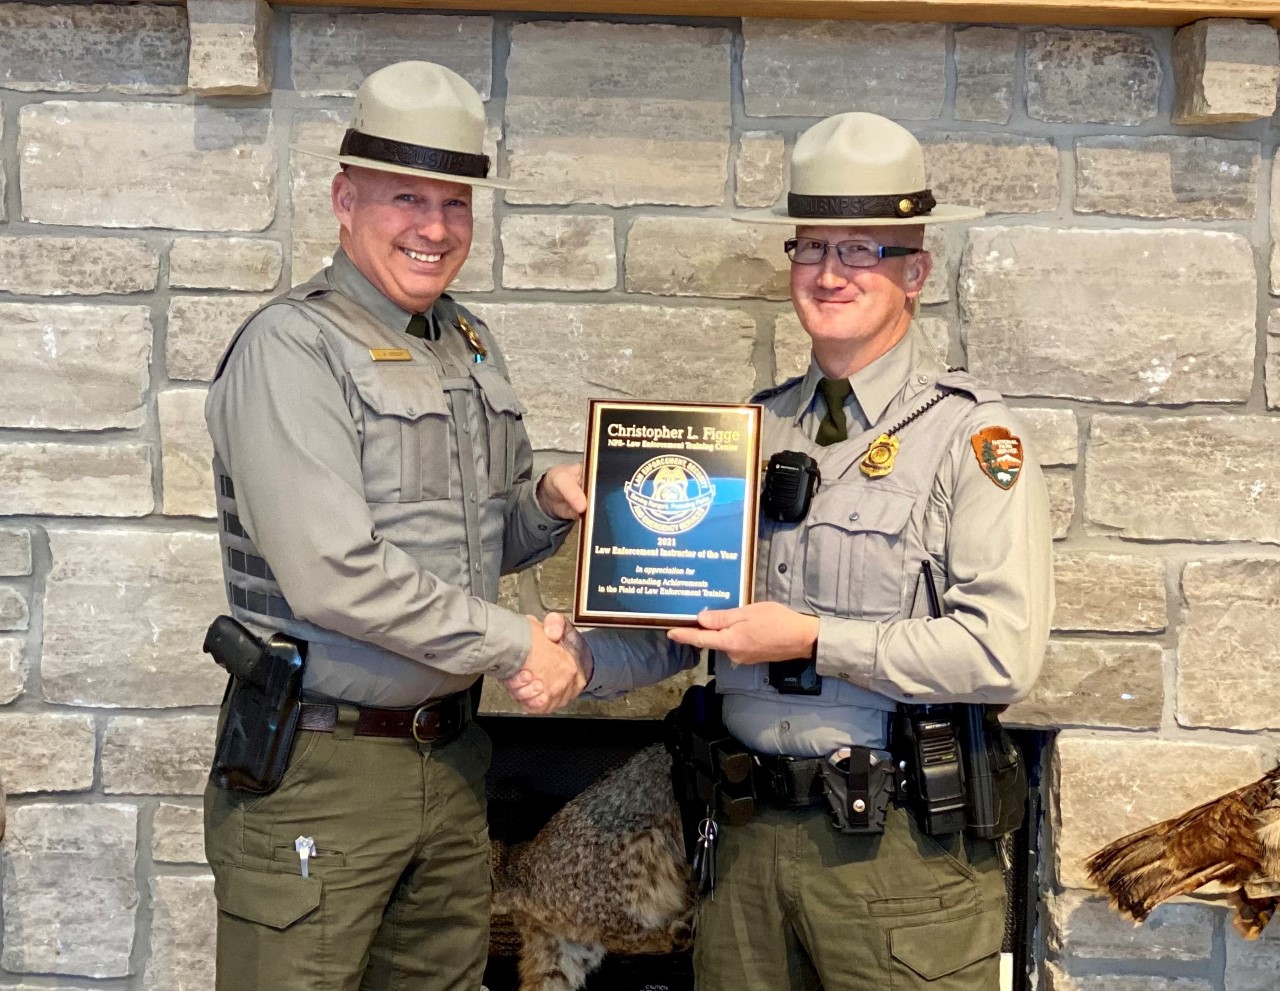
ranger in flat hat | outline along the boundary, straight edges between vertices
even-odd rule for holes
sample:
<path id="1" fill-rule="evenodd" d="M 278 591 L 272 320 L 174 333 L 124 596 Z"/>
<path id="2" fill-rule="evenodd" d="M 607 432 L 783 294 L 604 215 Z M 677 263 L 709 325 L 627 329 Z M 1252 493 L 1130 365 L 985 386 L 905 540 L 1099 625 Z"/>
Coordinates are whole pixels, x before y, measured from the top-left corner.
<path id="1" fill-rule="evenodd" d="M 757 814 L 744 825 L 719 821 L 715 898 L 701 901 L 694 960 L 700 991 L 901 988 L 990 991 L 996 988 L 1006 898 L 994 836 L 1008 829 L 1021 809 L 1016 763 L 982 758 L 984 745 L 1003 757 L 1007 741 L 992 714 L 1029 693 L 1041 666 L 1053 604 L 1048 503 L 1043 476 L 1002 398 L 947 362 L 911 321 L 932 262 L 923 246 L 924 224 L 977 218 L 981 211 L 938 204 L 927 186 L 920 145 L 906 129 L 875 114 L 847 113 L 819 122 L 795 143 L 787 208 L 737 218 L 793 226 L 795 234 L 778 247 L 790 256 L 793 305 L 813 346 L 807 373 L 752 397 L 764 406 L 764 457 L 787 450 L 821 477 L 806 509 L 759 518 L 755 603 L 701 614 L 698 627 L 653 634 L 597 630 L 580 637 L 555 615 L 547 626 L 594 667 L 587 694 L 606 698 L 696 665 L 699 648 L 711 649 L 724 727 L 750 754 Z M 981 767 L 996 769 L 988 789 Z M 726 794 L 744 786 L 722 779 Z"/>
<path id="2" fill-rule="evenodd" d="M 305 647 L 299 726 L 288 763 L 275 789 L 248 791 L 217 759 L 205 798 L 206 845 L 218 902 L 217 988 L 222 991 L 342 988 L 475 991 L 487 958 L 490 878 L 483 781 L 490 743 L 472 720 L 478 678 L 524 676 L 524 704 L 547 712 L 579 693 L 585 679 L 572 656 L 531 619 L 496 606 L 499 574 L 525 569 L 555 551 L 585 504 L 578 465 L 557 465 L 535 480 L 521 409 L 496 342 L 484 322 L 446 295 L 472 244 L 472 187 L 502 187 L 482 150 L 485 121 L 481 98 L 456 72 L 426 62 L 405 62 L 373 72 L 357 92 L 354 119 L 338 153 L 331 200 L 341 233 L 331 266 L 258 310 L 237 332 L 217 370 L 207 401 L 226 587 L 233 617 L 263 640 L 284 634 Z M 223 741 L 268 732 L 236 710 L 237 681 L 222 709 Z"/>

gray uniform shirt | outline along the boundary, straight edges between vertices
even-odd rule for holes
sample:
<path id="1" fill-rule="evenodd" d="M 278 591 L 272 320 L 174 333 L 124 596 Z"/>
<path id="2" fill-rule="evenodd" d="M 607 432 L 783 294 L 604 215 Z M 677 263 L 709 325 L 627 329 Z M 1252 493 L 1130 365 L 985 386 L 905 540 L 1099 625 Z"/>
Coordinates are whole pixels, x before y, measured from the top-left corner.
<path id="1" fill-rule="evenodd" d="M 520 669 L 532 643 L 526 618 L 496 605 L 499 574 L 529 566 L 556 550 L 571 525 L 542 512 L 531 475 L 532 453 L 501 354 L 485 325 L 443 296 L 429 314 L 440 340 L 421 339 L 405 334 L 411 316 L 378 291 L 340 251 L 331 267 L 257 311 L 235 336 L 209 392 L 205 414 L 213 441 L 224 572 L 233 614 L 263 635 L 281 630 L 309 641 L 305 688 L 308 694 L 369 705 L 407 706 L 467 688 L 481 672 L 506 677 Z M 489 356 L 479 364 L 455 321 L 460 311 L 478 332 Z"/>
<path id="2" fill-rule="evenodd" d="M 1013 487 L 1004 489 L 983 470 L 970 438 L 987 426 L 1017 427 L 1009 408 L 965 375 L 948 374 L 913 328 L 891 351 L 850 378 L 849 440 L 823 449 L 812 442 L 826 409 L 816 386 L 822 374 L 814 362 L 805 376 L 753 397 L 765 405 L 764 457 L 783 449 L 805 450 L 819 461 L 824 482 L 804 524 L 786 525 L 760 521 L 755 598 L 778 601 L 820 618 L 816 670 L 825 678 L 822 697 L 780 695 L 766 684 L 767 665 L 733 665 L 719 658 L 716 672 L 728 727 L 741 741 L 761 752 L 815 757 L 847 744 L 884 746 L 889 713 L 898 701 L 1010 703 L 1028 693 L 1042 662 L 1052 610 L 1051 532 L 1044 479 L 1030 452 Z M 597 664 L 587 695 L 606 698 L 697 664 L 695 651 L 672 644 L 661 634 L 601 630 L 588 633 Z M 957 390 L 897 433 L 901 446 L 894 472 L 882 479 L 866 479 L 856 466 L 872 439 L 935 396 L 939 381 Z M 944 617 L 929 618 L 919 565 L 930 559 L 938 583 Z"/>

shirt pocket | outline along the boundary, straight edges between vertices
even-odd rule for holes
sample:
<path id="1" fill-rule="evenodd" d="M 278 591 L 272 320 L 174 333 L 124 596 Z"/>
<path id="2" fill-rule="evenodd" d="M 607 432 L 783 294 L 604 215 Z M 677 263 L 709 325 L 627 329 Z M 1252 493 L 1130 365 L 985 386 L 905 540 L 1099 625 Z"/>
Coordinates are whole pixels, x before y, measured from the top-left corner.
<path id="1" fill-rule="evenodd" d="M 374 364 L 351 369 L 350 375 L 364 408 L 364 430 L 361 457 L 366 499 L 370 502 L 417 502 L 450 498 L 451 469 L 448 403 L 434 370 L 419 364 Z"/>
<path id="2" fill-rule="evenodd" d="M 887 620 L 900 614 L 906 526 L 916 499 L 913 493 L 887 487 L 854 483 L 833 486 L 819 492 L 804 523 L 804 594 L 807 604 L 819 613 L 849 618 Z"/>
<path id="3" fill-rule="evenodd" d="M 502 496 L 508 492 L 515 480 L 519 448 L 524 430 L 522 420 L 525 408 L 520 402 L 512 385 L 497 369 L 486 363 L 476 363 L 471 368 L 471 373 L 483 396 L 488 439 L 488 459 L 491 496 Z"/>

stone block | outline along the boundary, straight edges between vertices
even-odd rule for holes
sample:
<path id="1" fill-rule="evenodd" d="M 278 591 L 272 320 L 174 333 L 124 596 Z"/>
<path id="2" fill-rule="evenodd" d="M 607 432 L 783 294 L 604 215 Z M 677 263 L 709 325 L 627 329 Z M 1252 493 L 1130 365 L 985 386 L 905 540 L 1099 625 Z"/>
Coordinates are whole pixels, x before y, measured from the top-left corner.
<path id="1" fill-rule="evenodd" d="M 92 717 L 87 714 L 54 714 L 43 712 L 0 712 L 0 767 L 3 771 L 5 788 L 10 795 L 44 792 L 68 792 L 87 791 L 93 787 L 95 750 L 95 730 Z"/>
<path id="2" fill-rule="evenodd" d="M 152 924 L 150 945 L 151 949 L 142 986 L 145 991 L 208 991 L 215 983 L 217 909 L 212 875 L 196 876 L 156 876 L 151 879 Z"/>
<path id="3" fill-rule="evenodd" d="M 922 142 L 930 188 L 940 202 L 981 207 L 989 214 L 1046 212 L 1056 210 L 1059 203 L 1059 153 L 1052 140 L 1009 135 L 966 132 L 934 135 Z"/>
<path id="4" fill-rule="evenodd" d="M 272 83 L 271 8 L 264 0 L 187 0 L 190 43 L 188 87 L 203 96 L 257 94 L 270 93 Z"/>
<path id="5" fill-rule="evenodd" d="M 23 640 L 15 637 L 0 638 L 0 705 L 8 705 L 23 694 L 29 668 L 23 654 Z"/>
<path id="6" fill-rule="evenodd" d="M 780 133 L 765 131 L 747 131 L 740 136 L 735 172 L 735 201 L 738 207 L 769 207 L 778 201 L 787 186 L 787 163 L 785 141 Z"/>
<path id="7" fill-rule="evenodd" d="M 209 619 L 226 609 L 217 541 L 215 535 L 134 530 L 62 530 L 50 532 L 51 568 L 47 578 L 41 672 L 45 699 L 51 703 L 107 707 L 165 707 L 218 704 L 225 684 L 225 672 L 202 656 L 200 648 Z"/>
<path id="8" fill-rule="evenodd" d="M 203 388 L 165 390 L 157 396 L 162 452 L 162 497 L 164 514 L 172 516 L 196 516 L 212 519 L 217 516 L 212 469 L 213 447 L 204 419 L 204 404 L 207 390 Z"/>
<path id="9" fill-rule="evenodd" d="M 19 577 L 31 574 L 33 564 L 31 531 L 24 529 L 0 529 L 0 576 L 11 577 Z"/>
<path id="10" fill-rule="evenodd" d="M 954 34 L 954 59 L 956 70 L 956 87 L 953 112 L 958 120 L 980 121 L 1006 125 L 1010 118 L 1015 80 L 1018 33 L 1016 29 L 985 27 L 958 28 Z"/>
<path id="11" fill-rule="evenodd" d="M 116 717 L 109 720 L 104 734 L 101 753 L 102 787 L 105 794 L 135 794 L 198 795 L 203 794 L 214 752 L 216 717 L 200 715 Z"/>
<path id="12" fill-rule="evenodd" d="M 1265 384 L 1267 408 L 1272 409 L 1280 408 L 1280 310 L 1271 310 L 1268 315 L 1268 332 L 1266 342 Z"/>
<path id="13" fill-rule="evenodd" d="M 6 356 L 6 387 L 0 391 L 0 427 L 63 430 L 85 430 L 140 427 L 144 421 L 153 333 L 148 307 L 70 304 L 0 303 L 0 345 Z"/>
<path id="14" fill-rule="evenodd" d="M 1244 402 L 1251 390 L 1256 331 L 1256 274 L 1251 245 L 1244 236 L 1227 232 L 1180 230 L 1102 230 L 992 227 L 971 229 L 958 280 L 962 332 L 971 371 L 977 378 L 1010 395 L 1040 395 L 1128 403 Z"/>
<path id="15" fill-rule="evenodd" d="M 502 280 L 503 288 L 528 289 L 556 289 L 573 291 L 612 290 L 617 284 L 617 257 L 615 247 L 613 218 L 605 216 L 527 214 L 507 216 L 502 222 L 501 233 L 504 258 Z"/>
<path id="16" fill-rule="evenodd" d="M 506 137 L 510 176 L 530 182 L 531 190 L 507 192 L 508 203 L 600 203 L 615 206 L 649 203 L 706 206 L 722 204 L 726 185 L 730 119 L 730 36 L 724 29 L 657 24 L 635 24 L 566 21 L 513 24 L 507 70 Z"/>
<path id="17" fill-rule="evenodd" d="M 1049 497 L 1052 538 L 1057 541 L 1066 537 L 1074 514 L 1075 504 L 1073 475 L 1066 473 L 1058 473 L 1048 472 L 1045 477 Z"/>
<path id="18" fill-rule="evenodd" d="M 256 310 L 273 297 L 264 294 L 248 296 L 205 296 L 201 295 L 173 296 L 169 301 L 165 359 L 167 376 L 172 380 L 201 381 L 210 380 L 231 339 L 241 324 Z"/>
<path id="19" fill-rule="evenodd" d="M 774 116 L 823 117 L 847 111 L 863 111 L 881 114 L 898 121 L 927 120 L 940 116 L 945 98 L 946 30 L 943 24 L 828 20 L 743 19 L 742 26 L 744 45 L 742 72 L 746 114 L 753 117 Z"/>
<path id="20" fill-rule="evenodd" d="M 123 294 L 153 290 L 158 283 L 159 254 L 142 239 L 130 238 L 92 237 L 0 236 L 0 290 L 17 294 L 58 296 L 69 295 Z"/>
<path id="21" fill-rule="evenodd" d="M 1280 687 L 1280 646 L 1280 562 L 1253 558 L 1189 562 L 1182 574 L 1182 589 L 1187 605 L 1185 619 L 1179 631 L 1177 681 L 1177 719 L 1181 725 L 1218 727 L 1236 730 L 1261 730 L 1280 727 L 1280 716 L 1273 702 Z"/>
<path id="22" fill-rule="evenodd" d="M 1157 116 L 1162 71 L 1153 42 L 1147 35 L 1107 30 L 1072 30 L 1056 28 L 1032 32 L 1027 39 L 1026 62 L 1027 112 L 1033 118 L 1050 122 L 1136 125 Z"/>
<path id="23" fill-rule="evenodd" d="M 423 60 L 445 65 L 466 79 L 485 100 L 489 99 L 492 73 L 492 43 L 493 21 L 492 17 L 427 15 L 416 13 L 291 13 L 290 17 L 291 75 L 294 90 L 311 94 L 352 97 L 361 81 L 370 73 L 389 64 L 407 60 Z"/>
<path id="24" fill-rule="evenodd" d="M 1016 409 L 1015 416 L 1022 428 L 1021 436 L 1028 452 L 1042 466 L 1075 465 L 1078 461 L 1078 437 L 1077 418 L 1074 411 L 1067 409 L 1033 408 L 1022 407 Z"/>
<path id="25" fill-rule="evenodd" d="M 1266 416 L 1167 416 L 1154 419 L 1100 414 L 1093 417 L 1085 455 L 1085 521 L 1126 539 L 1185 540 L 1195 542 L 1246 540 L 1280 544 L 1280 423 Z"/>
<path id="26" fill-rule="evenodd" d="M 1107 900 L 1075 889 L 1046 897 L 1048 943 L 1054 951 L 1074 958 L 1143 961 L 1204 961 L 1211 956 L 1213 948 L 1214 913 L 1212 909 L 1190 904 L 1167 904 L 1157 907 L 1142 925 L 1136 926 L 1113 910 Z"/>
<path id="27" fill-rule="evenodd" d="M 15 515 L 139 517 L 149 515 L 154 508 L 151 479 L 151 447 L 140 444 L 112 444 L 106 445 L 35 443 L 0 443 L 0 512 Z"/>
<path id="28" fill-rule="evenodd" d="M 0 585 L 0 632 L 24 631 L 28 629 L 29 621 L 29 609 L 25 595 L 18 589 L 5 585 Z"/>
<path id="29" fill-rule="evenodd" d="M 201 864 L 206 863 L 203 833 L 203 812 L 199 806 L 180 805 L 161 802 L 154 813 L 152 841 L 152 860 L 158 863 L 172 863 Z"/>
<path id="30" fill-rule="evenodd" d="M 1060 552 L 1054 558 L 1056 605 L 1052 628 L 1062 631 L 1157 632 L 1166 628 L 1167 610 L 1163 559 L 1094 552 Z"/>
<path id="31" fill-rule="evenodd" d="M 275 214 L 276 146 L 270 111 L 170 104 L 49 101 L 27 105 L 20 110 L 18 143 L 23 219 L 37 223 L 122 228 L 158 227 L 182 230 L 257 231 L 269 226 Z"/>
<path id="32" fill-rule="evenodd" d="M 329 264 L 338 245 L 339 226 L 332 212 L 330 185 L 338 166 L 333 162 L 295 150 L 290 157 L 292 203 L 291 280 L 294 285 L 307 281 Z M 476 188 L 473 195 L 473 242 L 468 258 L 450 289 L 461 291 L 486 291 L 494 289 L 494 191 Z M 295 147 L 337 150 L 348 124 L 350 115 L 325 113 L 306 116 L 294 123 Z M 495 158 L 499 133 L 491 127 L 486 134 L 486 153 Z"/>
<path id="33" fill-rule="evenodd" d="M 1259 748 L 1241 743 L 1212 744 L 1127 735 L 1112 737 L 1093 737 L 1077 731 L 1065 731 L 1057 736 L 1052 759 L 1052 784 L 1058 795 L 1056 827 L 1058 842 L 1054 853 L 1058 882 L 1065 887 L 1089 888 L 1083 862 L 1093 852 L 1120 836 L 1181 813 L 1210 798 L 1258 779 L 1265 767 Z"/>
<path id="34" fill-rule="evenodd" d="M 30 3 L 4 3 L 0 5 L 0 88 L 32 92 L 86 93 L 103 91 L 142 94 L 175 94 L 183 92 L 187 80 L 188 48 L 187 20 L 181 7 L 152 4 L 121 5 L 87 3 L 46 5 Z"/>
<path id="35" fill-rule="evenodd" d="M 740 402 L 753 391 L 755 373 L 750 363 L 755 335 L 755 320 L 738 310 L 707 307 L 667 307 L 612 303 L 575 305 L 531 303 L 486 306 L 481 314 L 503 347 L 510 368 L 512 382 L 528 408 L 525 419 L 535 449 L 581 451 L 589 398 L 695 396 L 709 402 Z"/>
<path id="36" fill-rule="evenodd" d="M 627 239 L 625 288 L 628 292 L 670 296 L 696 296 L 722 298 L 763 298 L 779 300 L 789 299 L 790 264 L 781 246 L 788 229 L 770 225 L 746 225 L 724 218 L 640 217 L 633 222 Z"/>
<path id="37" fill-rule="evenodd" d="M 254 238 L 176 238 L 173 243 L 169 258 L 169 285 L 175 288 L 198 289 L 225 289 L 245 291 L 263 291 L 273 289 L 279 282 L 282 270 L 282 247 L 278 241 Z"/>
<path id="38" fill-rule="evenodd" d="M 8 217 L 5 202 L 5 197 L 7 178 L 7 166 L 4 161 L 0 161 L 0 222 L 7 221 Z M 0 143 L 4 138 L 4 125 L 3 120 L 0 120 Z M 3 113 L 3 102 L 0 100 L 0 113 Z"/>
<path id="39" fill-rule="evenodd" d="M 117 978 L 129 975 L 139 897 L 135 877 L 137 849 L 137 809 L 133 805 L 97 803 L 64 805 L 40 804 L 11 809 L 4 845 L 3 900 L 3 936 L 0 965 L 9 972 L 69 975 L 91 978 Z"/>
<path id="40" fill-rule="evenodd" d="M 1243 938 L 1228 925 L 1225 934 L 1225 991 L 1273 991 L 1280 983 L 1280 939 L 1275 938 L 1271 929 L 1265 931 L 1262 939 L 1250 941 Z"/>
<path id="41" fill-rule="evenodd" d="M 1113 727 L 1131 729 L 1159 729 L 1163 708 L 1162 649 L 1158 643 L 1113 640 L 1097 641 L 1070 640 L 1049 642 L 1040 677 L 1027 699 L 1010 707 L 1001 719 L 1007 723 L 1048 728 L 1068 726 Z"/>
<path id="42" fill-rule="evenodd" d="M 1280 48 L 1274 27 L 1265 23 L 1226 18 L 1206 18 L 1182 28 L 1175 33 L 1172 52 L 1175 96 L 1172 118 L 1174 124 L 1213 124 L 1270 117 L 1276 110 L 1277 86 L 1280 81 Z"/>
<path id="43" fill-rule="evenodd" d="M 1144 218 L 1174 218 L 1198 220 L 1251 219 L 1255 213 L 1260 147 L 1256 142 L 1199 137 L 1162 136 L 1139 138 L 1103 136 L 1076 139 L 1076 180 L 1074 210 L 1083 213 L 1103 213 Z"/>
<path id="44" fill-rule="evenodd" d="M 1270 266 L 1270 290 L 1273 295 L 1280 295 L 1280 197 L 1272 197 L 1270 211 L 1270 227 L 1271 243 Z M 1271 189 L 1280 189 L 1280 157 L 1273 162 L 1271 174 Z"/>
<path id="45" fill-rule="evenodd" d="M 1215 991 L 1215 985 L 1199 978 L 1150 976 L 1127 974 L 1101 974 L 1075 975 L 1068 972 L 1058 963 L 1049 960 L 1045 966 L 1046 991 Z"/>
<path id="46" fill-rule="evenodd" d="M 687 671 L 676 675 L 659 683 L 632 691 L 620 698 L 606 701 L 583 699 L 573 701 L 559 713 L 563 715 L 603 718 L 659 719 L 679 704 L 685 690 L 694 683 L 706 680 L 705 672 Z M 498 682 L 487 678 L 484 684 L 481 712 L 517 715 L 523 713 Z"/>

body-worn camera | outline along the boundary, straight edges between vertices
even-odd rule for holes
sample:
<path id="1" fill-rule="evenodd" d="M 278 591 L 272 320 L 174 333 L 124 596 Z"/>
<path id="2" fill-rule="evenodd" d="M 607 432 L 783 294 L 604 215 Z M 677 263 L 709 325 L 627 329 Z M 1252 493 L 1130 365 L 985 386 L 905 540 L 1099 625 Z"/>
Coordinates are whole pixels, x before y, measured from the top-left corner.
<path id="1" fill-rule="evenodd" d="M 820 474 L 817 463 L 812 457 L 801 452 L 781 451 L 772 455 L 766 468 L 760 505 L 761 511 L 766 517 L 782 522 L 793 523 L 800 522 L 807 514 L 814 494 L 820 483 Z"/>

